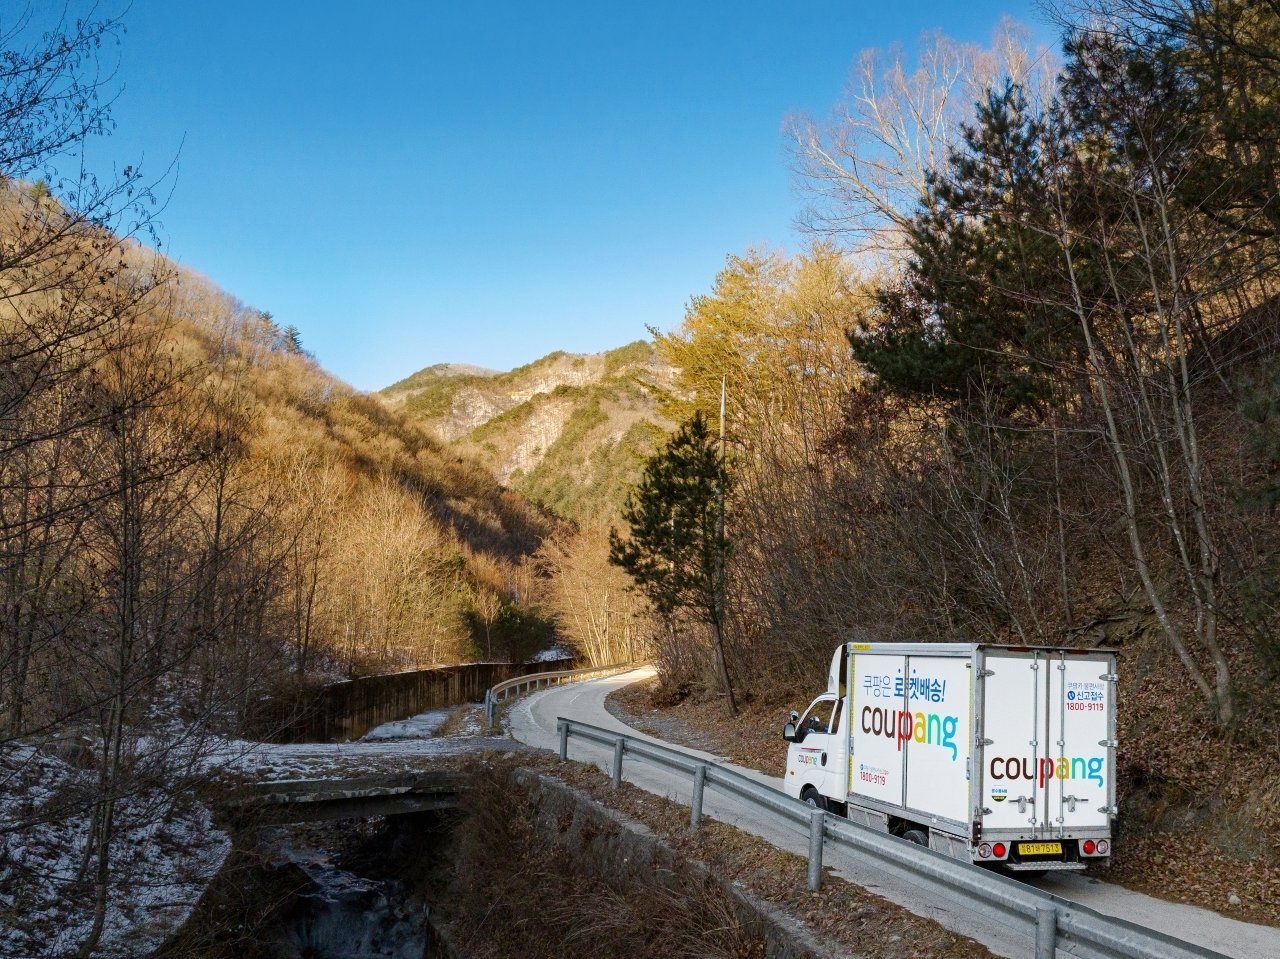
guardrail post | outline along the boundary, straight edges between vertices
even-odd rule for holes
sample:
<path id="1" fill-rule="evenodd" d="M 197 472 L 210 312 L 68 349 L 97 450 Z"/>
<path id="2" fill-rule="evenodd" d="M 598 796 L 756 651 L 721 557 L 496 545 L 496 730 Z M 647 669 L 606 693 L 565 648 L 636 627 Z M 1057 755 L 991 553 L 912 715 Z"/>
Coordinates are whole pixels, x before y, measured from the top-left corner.
<path id="1" fill-rule="evenodd" d="M 819 891 L 821 887 L 821 879 L 823 852 L 824 824 L 825 815 L 820 809 L 812 813 L 810 817 L 810 826 L 808 872 L 808 887 L 810 891 Z"/>
<path id="2" fill-rule="evenodd" d="M 622 780 L 622 773 L 624 746 L 624 738 L 618 737 L 615 742 L 612 771 L 612 780 L 614 788 L 618 788 Z"/>
<path id="3" fill-rule="evenodd" d="M 486 718 L 486 726 L 491 729 L 494 724 L 494 704 L 492 690 L 486 690 L 484 704 L 484 710 Z"/>
<path id="4" fill-rule="evenodd" d="M 558 723 L 559 741 L 559 757 L 562 762 L 567 761 L 568 755 L 569 726 L 567 721 L 562 720 Z"/>
<path id="5" fill-rule="evenodd" d="M 1035 959 L 1055 959 L 1057 934 L 1057 909 L 1053 906 L 1038 906 L 1036 910 L 1036 936 Z"/>
<path id="6" fill-rule="evenodd" d="M 704 763 L 700 763 L 696 768 L 693 786 L 693 793 L 690 810 L 690 833 L 696 833 L 699 828 L 702 815 L 705 784 L 708 766 Z"/>

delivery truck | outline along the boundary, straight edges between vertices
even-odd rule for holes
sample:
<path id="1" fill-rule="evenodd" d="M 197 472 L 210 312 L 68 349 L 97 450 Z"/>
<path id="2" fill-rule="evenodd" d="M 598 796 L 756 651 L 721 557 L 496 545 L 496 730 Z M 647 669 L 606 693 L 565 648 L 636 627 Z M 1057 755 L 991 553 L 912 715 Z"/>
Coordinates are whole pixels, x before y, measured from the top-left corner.
<path id="1" fill-rule="evenodd" d="M 847 643 L 837 648 L 830 664 L 827 691 L 815 699 L 803 716 L 793 712 L 782 733 L 789 743 L 784 791 L 810 804 L 966 861 L 1015 871 L 1078 870 L 1112 856 L 1116 814 L 1116 654 L 1112 650 L 1020 647 L 951 643 Z"/>

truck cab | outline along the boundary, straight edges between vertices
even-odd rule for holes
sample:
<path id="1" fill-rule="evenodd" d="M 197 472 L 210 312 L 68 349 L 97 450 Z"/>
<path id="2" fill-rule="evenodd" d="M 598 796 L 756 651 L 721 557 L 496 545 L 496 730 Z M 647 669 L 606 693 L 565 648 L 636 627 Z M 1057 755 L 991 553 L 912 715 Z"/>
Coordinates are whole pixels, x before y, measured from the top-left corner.
<path id="1" fill-rule="evenodd" d="M 794 712 L 782 732 L 789 743 L 784 788 L 786 794 L 824 810 L 843 814 L 847 785 L 848 736 L 844 684 L 845 657 L 842 647 L 833 658 L 828 678 L 828 690 L 815 699 L 801 716 Z"/>
<path id="2" fill-rule="evenodd" d="M 784 733 L 789 742 L 786 777 L 783 788 L 787 794 L 825 810 L 838 811 L 839 804 L 836 797 L 841 795 L 845 785 L 844 772 L 845 765 L 843 745 L 847 742 L 843 727 L 843 699 L 831 694 L 823 694 L 813 701 L 801 717 L 792 719 Z"/>

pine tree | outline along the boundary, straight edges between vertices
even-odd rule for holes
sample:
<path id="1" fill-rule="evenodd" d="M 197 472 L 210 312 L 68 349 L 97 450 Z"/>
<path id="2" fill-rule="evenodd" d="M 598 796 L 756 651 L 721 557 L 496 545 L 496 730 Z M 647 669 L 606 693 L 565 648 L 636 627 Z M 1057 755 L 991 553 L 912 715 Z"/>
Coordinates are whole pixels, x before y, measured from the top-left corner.
<path id="1" fill-rule="evenodd" d="M 728 547 L 721 510 L 727 482 L 720 451 L 701 413 L 696 413 L 647 464 L 641 482 L 630 497 L 622 515 L 632 530 L 629 539 L 623 539 L 615 530 L 610 533 L 610 561 L 628 571 L 664 618 L 685 611 L 712 628 L 715 666 L 732 714 L 737 709 L 724 655 L 724 568 Z"/>
<path id="2" fill-rule="evenodd" d="M 963 130 L 964 147 L 952 155 L 946 167 L 929 178 L 930 203 L 924 204 L 909 229 L 912 260 L 905 281 L 880 293 L 882 324 L 851 336 L 854 353 L 891 391 L 952 401 L 992 400 L 1003 415 L 1041 407 L 1051 396 L 1061 362 L 1079 353 L 1079 334 L 1068 311 L 1050 308 L 1046 291 L 1061 283 L 1061 253 L 1046 220 L 1050 160 L 1054 152 L 1052 125 L 1030 107 L 1020 87 L 1011 83 L 979 105 L 975 124 Z"/>

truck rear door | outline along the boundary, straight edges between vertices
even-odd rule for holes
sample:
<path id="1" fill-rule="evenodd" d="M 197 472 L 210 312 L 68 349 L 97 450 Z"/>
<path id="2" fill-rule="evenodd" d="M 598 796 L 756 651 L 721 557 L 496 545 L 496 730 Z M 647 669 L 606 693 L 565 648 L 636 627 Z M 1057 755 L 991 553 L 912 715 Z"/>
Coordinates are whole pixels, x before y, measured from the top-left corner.
<path id="1" fill-rule="evenodd" d="M 1017 829 L 1024 834 L 1054 838 L 1070 833 L 1108 829 L 1113 793 L 1111 751 L 1114 686 L 1108 672 L 1112 664 L 1107 656 L 1074 654 L 1056 650 L 1030 650 L 1016 653 L 989 651 L 985 657 L 984 722 L 985 749 L 981 800 L 984 830 Z"/>
<path id="2" fill-rule="evenodd" d="M 984 744 L 982 793 L 979 799 L 983 810 L 983 830 L 1016 830 L 1023 834 L 1038 834 L 1046 820 L 1045 793 L 1039 773 L 1046 755 L 1047 741 L 1045 662 L 1040 651 L 993 654 L 990 650 L 984 658 L 983 725 Z"/>
<path id="3" fill-rule="evenodd" d="M 1115 685 L 1109 673 L 1112 664 L 1109 658 L 1088 657 L 1076 654 L 1060 653 L 1054 655 L 1048 674 L 1048 726 L 1052 769 L 1046 769 L 1046 807 L 1050 826 L 1059 832 L 1103 831 L 1110 827 L 1111 783 L 1111 751 L 1108 746 L 1111 736 Z"/>

